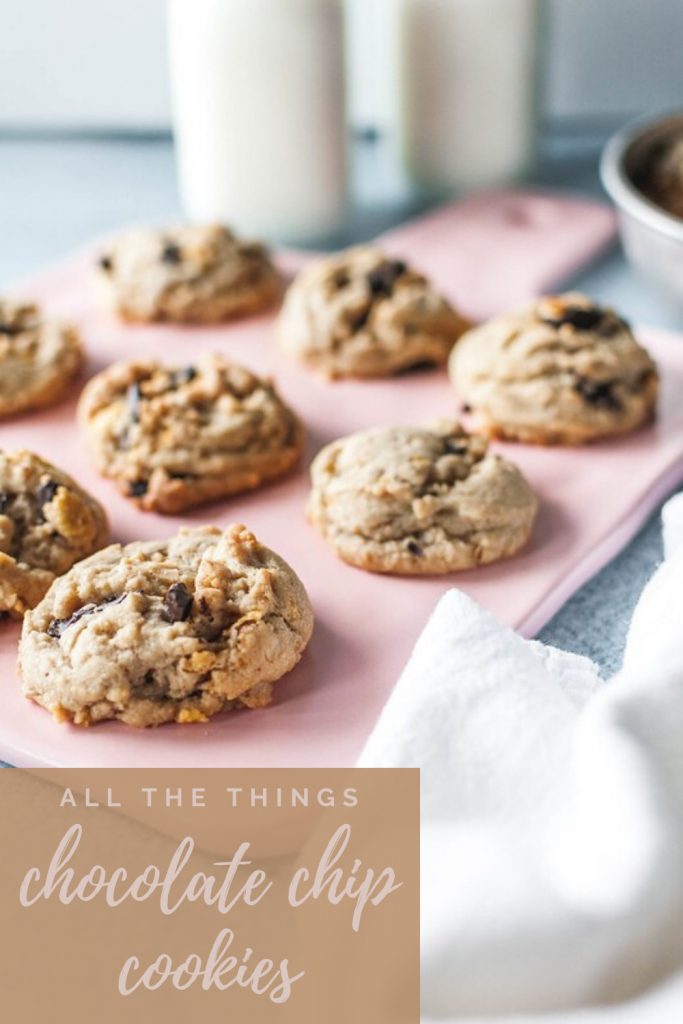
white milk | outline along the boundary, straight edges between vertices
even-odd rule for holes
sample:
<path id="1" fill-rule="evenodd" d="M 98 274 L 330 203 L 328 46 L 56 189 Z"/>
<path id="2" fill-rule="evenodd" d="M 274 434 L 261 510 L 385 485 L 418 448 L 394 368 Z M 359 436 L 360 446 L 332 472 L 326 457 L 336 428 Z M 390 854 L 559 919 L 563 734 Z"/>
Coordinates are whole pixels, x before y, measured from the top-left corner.
<path id="1" fill-rule="evenodd" d="M 176 136 L 182 196 L 188 218 L 197 221 L 220 220 L 243 232 L 273 240 L 306 241 L 336 229 L 344 218 L 347 189 L 343 0 L 170 0 L 170 48 Z"/>
<path id="2" fill-rule="evenodd" d="M 539 0 L 389 0 L 395 20 L 400 105 L 398 131 L 404 162 L 411 177 L 426 188 L 459 189 L 496 184 L 513 178 L 526 171 L 533 157 L 536 129 L 536 79 Z"/>

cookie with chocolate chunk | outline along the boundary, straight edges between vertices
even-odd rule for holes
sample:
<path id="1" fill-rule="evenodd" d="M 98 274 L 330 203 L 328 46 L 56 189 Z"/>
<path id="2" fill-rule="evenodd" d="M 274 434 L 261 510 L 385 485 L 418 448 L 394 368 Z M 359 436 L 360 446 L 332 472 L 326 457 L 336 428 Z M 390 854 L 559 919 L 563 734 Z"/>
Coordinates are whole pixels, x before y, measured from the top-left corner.
<path id="1" fill-rule="evenodd" d="M 444 297 L 438 294 L 425 277 L 408 266 L 404 261 L 391 258 L 375 248 L 359 247 L 315 262 L 301 273 L 288 291 L 278 323 L 279 342 L 284 351 L 329 378 L 354 377 L 386 377 L 418 367 L 444 365 L 454 344 L 468 325 Z"/>
<path id="2" fill-rule="evenodd" d="M 83 348 L 77 332 L 72 326 L 43 316 L 36 305 L 0 299 L 0 419 L 26 410 L 43 408 L 57 403 L 66 397 L 75 378 L 82 369 L 85 358 Z"/>
<path id="3" fill-rule="evenodd" d="M 519 311 L 495 319 L 465 335 L 451 355 L 449 367 L 451 378 L 459 398 L 473 414 L 477 427 L 489 435 L 528 443 L 577 445 L 636 430 L 654 418 L 659 384 L 658 371 L 650 355 L 636 340 L 628 324 L 611 309 L 600 307 L 580 293 L 540 299 Z"/>
<path id="4" fill-rule="evenodd" d="M 0 451 L 0 616 L 18 619 L 41 600 L 56 577 L 66 572 L 77 562 L 101 548 L 107 542 L 109 530 L 105 513 L 97 501 L 81 488 L 64 472 L 31 452 L 23 451 L 8 453 Z"/>
<path id="5" fill-rule="evenodd" d="M 80 398 L 78 413 L 90 454 L 101 474 L 114 480 L 120 490 L 143 510 L 172 514 L 198 504 L 256 488 L 287 473 L 297 463 L 303 451 L 304 433 L 300 420 L 280 398 L 273 384 L 215 354 L 201 357 L 194 366 L 170 368 L 155 362 L 115 363 L 91 380 Z"/>
<path id="6" fill-rule="evenodd" d="M 80 563 L 57 581 L 43 601 L 24 620 L 19 657 L 24 695 L 52 712 L 56 719 L 84 726 L 114 718 L 137 728 L 171 723 L 205 722 L 216 713 L 241 708 L 265 708 L 272 700 L 273 685 L 298 663 L 311 636 L 314 618 L 304 586 L 284 560 L 264 546 L 243 526 L 232 526 L 224 532 L 211 527 L 184 529 L 170 540 L 111 546 Z"/>
<path id="7" fill-rule="evenodd" d="M 512 463 L 489 452 L 485 438 L 468 434 L 456 421 L 437 421 L 422 427 L 382 427 L 346 437 L 322 449 L 311 467 L 312 489 L 308 506 L 309 518 L 343 561 L 373 572 L 413 575 L 441 574 L 470 569 L 514 555 L 530 538 L 538 502 L 526 479 Z"/>
<path id="8" fill-rule="evenodd" d="M 112 243 L 100 256 L 98 264 L 99 285 L 106 304 L 125 320 L 141 322 L 160 321 L 189 324 L 214 324 L 267 310 L 280 300 L 283 288 L 282 282 L 266 248 L 260 244 L 242 241 L 225 227 L 218 225 L 186 225 L 163 230 L 141 229 L 131 231 Z"/>

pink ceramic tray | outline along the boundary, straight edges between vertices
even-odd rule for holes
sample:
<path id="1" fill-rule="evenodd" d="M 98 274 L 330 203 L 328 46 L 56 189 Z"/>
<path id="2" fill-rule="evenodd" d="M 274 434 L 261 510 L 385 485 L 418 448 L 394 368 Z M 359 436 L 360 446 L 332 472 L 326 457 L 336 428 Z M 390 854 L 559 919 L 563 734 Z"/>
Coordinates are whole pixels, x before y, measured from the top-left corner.
<path id="1" fill-rule="evenodd" d="M 223 716 L 206 726 L 170 727 L 144 733 L 113 724 L 86 730 L 56 725 L 48 714 L 22 699 L 15 673 L 18 628 L 6 625 L 0 632 L 0 755 L 20 766 L 345 766 L 353 763 L 437 598 L 451 585 L 461 586 L 504 621 L 530 635 L 537 631 L 573 592 L 628 541 L 660 498 L 683 477 L 683 341 L 651 331 L 642 332 L 661 364 L 666 384 L 658 426 L 630 439 L 579 451 L 509 447 L 508 454 L 520 464 L 541 496 L 542 508 L 533 545 L 510 563 L 457 577 L 417 580 L 373 576 L 343 565 L 305 522 L 306 469 L 260 493 L 205 508 L 188 517 L 172 519 L 137 512 L 87 465 L 70 405 L 0 425 L 2 448 L 29 447 L 64 466 L 107 505 L 118 541 L 171 535 L 182 524 L 246 522 L 264 542 L 281 552 L 302 575 L 318 615 L 315 636 L 301 666 L 278 687 L 276 704 L 267 711 Z M 309 425 L 308 458 L 334 437 L 380 423 L 409 423 L 458 411 L 445 374 L 421 375 L 377 383 L 326 383 L 281 358 L 272 341 L 270 320 L 263 319 L 226 328 L 198 330 L 123 327 L 97 312 L 86 285 L 92 252 L 40 276 L 20 289 L 41 299 L 52 312 L 66 314 L 82 325 L 94 372 L 116 358 L 155 356 L 185 366 L 201 351 L 218 349 L 260 372 L 274 373 L 284 394 Z M 479 199 L 444 211 L 386 236 L 387 246 L 426 267 L 471 316 L 485 316 L 554 284 L 613 237 L 613 216 L 602 207 L 549 197 L 506 194 Z"/>

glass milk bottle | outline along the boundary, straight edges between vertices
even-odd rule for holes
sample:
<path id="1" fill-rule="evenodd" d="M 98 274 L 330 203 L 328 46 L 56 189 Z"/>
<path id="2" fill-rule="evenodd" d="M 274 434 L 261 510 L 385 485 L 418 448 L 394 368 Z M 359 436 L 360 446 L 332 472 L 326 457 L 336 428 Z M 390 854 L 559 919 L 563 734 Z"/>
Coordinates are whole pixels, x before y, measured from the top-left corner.
<path id="1" fill-rule="evenodd" d="M 169 17 L 170 49 L 175 131 L 181 190 L 187 217 L 194 221 L 221 221 L 241 232 L 274 241 L 308 242 L 336 230 L 344 218 L 347 186 L 343 0 L 170 0 Z"/>
<path id="2" fill-rule="evenodd" d="M 540 0 L 390 0 L 393 11 L 399 91 L 398 135 L 406 170 L 414 181 L 429 190 L 462 190 L 499 184 L 521 176 L 533 162 L 536 134 L 537 64 Z"/>

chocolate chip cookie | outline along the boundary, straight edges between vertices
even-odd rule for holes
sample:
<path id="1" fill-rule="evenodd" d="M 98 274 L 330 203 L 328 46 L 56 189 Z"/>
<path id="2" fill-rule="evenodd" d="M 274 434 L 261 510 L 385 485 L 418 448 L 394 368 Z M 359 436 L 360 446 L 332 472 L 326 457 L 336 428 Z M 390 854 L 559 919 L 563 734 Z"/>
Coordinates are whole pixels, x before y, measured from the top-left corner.
<path id="1" fill-rule="evenodd" d="M 33 453 L 25 451 L 10 453 L 0 451 L 0 617 L 21 618 L 28 608 L 33 608 L 41 600 L 56 577 L 66 572 L 77 562 L 101 548 L 108 540 L 108 525 L 106 516 L 100 505 L 65 473 Z"/>
<path id="2" fill-rule="evenodd" d="M 582 294 L 543 298 L 519 311 L 504 315 L 464 335 L 450 358 L 450 373 L 457 395 L 473 413 L 478 428 L 487 434 L 528 443 L 576 445 L 635 430 L 653 419 L 658 395 L 658 372 L 652 359 L 635 338 L 628 324 L 611 309 L 598 307 Z"/>
<path id="3" fill-rule="evenodd" d="M 38 306 L 0 299 L 0 418 L 31 409 L 36 409 L 55 404 L 65 398 L 75 378 L 84 366 L 84 353 L 78 334 L 73 327 L 55 320 L 43 318 Z"/>
<path id="4" fill-rule="evenodd" d="M 537 510 L 537 498 L 519 470 L 511 462 L 489 453 L 486 439 L 468 434 L 456 421 L 437 421 L 422 427 L 384 427 L 345 437 L 322 450 L 312 464 L 312 488 L 308 508 L 309 518 L 341 559 L 357 567 L 375 572 L 414 575 L 440 574 L 469 569 L 514 555 L 529 540 Z"/>
<path id="5" fill-rule="evenodd" d="M 467 325 L 446 299 L 436 293 L 425 277 L 413 270 L 403 261 L 390 258 L 374 248 L 361 247 L 315 262 L 301 273 L 287 293 L 277 328 L 280 344 L 283 350 L 329 378 L 354 377 L 385 377 L 423 365 L 444 365 L 453 346 Z"/>
<path id="6" fill-rule="evenodd" d="M 218 712 L 240 708 L 263 708 L 272 701 L 273 684 L 298 663 L 313 631 L 313 615 L 304 585 L 281 557 L 261 545 L 244 526 L 233 526 L 224 532 L 214 528 L 184 529 L 171 540 L 111 546 L 74 567 L 53 586 L 45 599 L 24 620 L 19 659 L 24 694 L 50 711 L 57 720 L 83 726 L 114 718 L 136 727 L 156 726 L 169 722 L 204 722 Z"/>
<path id="7" fill-rule="evenodd" d="M 222 225 L 175 227 L 167 230 L 141 229 L 128 232 L 104 251 L 99 259 L 98 276 L 105 301 L 122 319 L 140 322 L 162 321 L 185 324 L 215 324 L 268 309 L 280 300 L 283 288 L 281 279 L 265 247 L 259 244 L 241 241 Z"/>
<path id="8" fill-rule="evenodd" d="M 78 411 L 87 446 L 95 465 L 104 476 L 112 478 L 123 494 L 132 499 L 141 509 L 171 514 L 204 502 L 254 489 L 290 471 L 303 452 L 304 432 L 301 422 L 279 397 L 273 385 L 218 355 L 202 356 L 193 367 L 167 368 L 156 362 L 116 363 L 92 379 L 82 393 Z"/>

